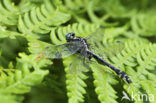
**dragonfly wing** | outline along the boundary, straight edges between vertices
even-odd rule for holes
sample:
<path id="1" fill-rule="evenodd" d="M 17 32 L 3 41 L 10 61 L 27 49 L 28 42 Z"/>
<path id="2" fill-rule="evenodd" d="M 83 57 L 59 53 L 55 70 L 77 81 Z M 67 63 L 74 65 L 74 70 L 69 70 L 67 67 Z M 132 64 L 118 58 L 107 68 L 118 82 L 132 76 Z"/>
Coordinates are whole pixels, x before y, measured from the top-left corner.
<path id="1" fill-rule="evenodd" d="M 90 68 L 87 63 L 88 58 L 86 58 L 82 56 L 78 55 L 80 56 L 77 56 L 69 66 L 69 73 L 72 74 L 76 74 L 84 72 L 85 72 L 89 71 L 87 70 L 90 69 Z M 85 58 L 85 59 L 84 60 L 84 58 Z"/>
<path id="2" fill-rule="evenodd" d="M 89 49 L 94 52 L 96 51 L 97 52 L 101 47 L 102 49 L 101 45 L 103 44 L 104 32 L 104 27 L 98 27 L 100 28 L 96 29 L 96 31 L 92 33 L 85 38 L 86 39 L 88 44 L 90 45 Z"/>
<path id="3" fill-rule="evenodd" d="M 100 46 L 99 47 L 99 48 L 94 49 L 90 49 L 92 50 L 98 55 L 104 57 L 102 58 L 107 58 L 112 57 L 121 52 L 124 48 L 124 43 L 118 41 L 114 41 L 114 42 L 107 43 Z"/>
<path id="4" fill-rule="evenodd" d="M 100 26 L 100 27 L 96 29 L 96 31 L 87 36 L 86 39 L 89 44 L 92 45 L 96 46 L 97 41 L 101 41 L 99 42 L 103 41 L 105 28 Z"/>
<path id="5" fill-rule="evenodd" d="M 107 42 L 105 44 L 104 39 L 105 41 L 104 34 L 104 30 L 105 28 L 103 27 L 99 27 L 98 29 L 87 37 L 86 36 L 87 42 L 90 46 L 90 50 L 96 53 L 96 54 L 105 58 L 111 57 L 122 51 L 123 47 L 124 49 L 124 44 L 119 41 Z"/>
<path id="6" fill-rule="evenodd" d="M 76 42 L 70 42 L 65 44 L 59 45 L 53 45 L 45 47 L 45 48 L 42 53 L 46 58 L 49 58 L 54 59 L 54 58 L 58 59 L 67 57 L 75 53 L 79 50 L 81 46 L 79 41 L 74 41 Z"/>

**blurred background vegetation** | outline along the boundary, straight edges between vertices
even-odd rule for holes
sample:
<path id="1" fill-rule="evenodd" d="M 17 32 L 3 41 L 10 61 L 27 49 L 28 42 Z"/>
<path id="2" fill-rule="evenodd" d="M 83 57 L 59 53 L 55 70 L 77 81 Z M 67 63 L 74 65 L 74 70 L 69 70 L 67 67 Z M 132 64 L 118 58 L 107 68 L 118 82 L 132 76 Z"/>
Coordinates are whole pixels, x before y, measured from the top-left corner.
<path id="1" fill-rule="evenodd" d="M 152 94 L 156 97 L 156 53 L 156 0 L 0 0 L 0 103 L 75 103 L 155 103 L 156 101 L 137 101 L 139 100 L 131 101 L 125 100 L 121 101 L 123 90 L 131 97 L 132 91 L 136 94 Z M 73 57 L 57 60 L 50 60 L 43 58 L 38 58 L 39 54 L 34 53 L 40 53 L 45 46 L 49 43 L 55 45 L 65 43 L 65 34 L 69 32 L 74 32 L 78 35 L 84 37 L 96 30 L 100 25 L 106 27 L 104 42 L 107 43 L 110 41 L 119 40 L 123 41 L 125 45 L 124 51 L 113 58 L 109 58 L 108 61 L 127 73 L 131 78 L 133 83 L 129 85 L 124 82 L 116 75 L 106 67 L 101 67 L 91 66 L 93 71 L 77 74 L 69 74 L 68 69 L 69 64 L 73 61 Z M 33 45 L 36 44 L 40 46 L 37 50 Z"/>

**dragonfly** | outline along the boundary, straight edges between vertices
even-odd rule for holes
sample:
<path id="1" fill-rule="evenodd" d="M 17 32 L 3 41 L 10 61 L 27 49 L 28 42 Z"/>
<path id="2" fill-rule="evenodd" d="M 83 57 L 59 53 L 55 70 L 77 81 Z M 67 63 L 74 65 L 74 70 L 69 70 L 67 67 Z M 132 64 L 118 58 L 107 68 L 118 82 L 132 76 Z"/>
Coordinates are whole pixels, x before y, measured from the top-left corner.
<path id="1" fill-rule="evenodd" d="M 107 48 L 103 48 L 105 47 L 105 44 L 101 41 L 103 41 L 104 27 L 99 27 L 96 31 L 92 33 L 88 36 L 84 38 L 82 37 L 78 37 L 74 34 L 76 33 L 67 33 L 65 37 L 67 43 L 66 43 L 59 45 L 54 45 L 45 47 L 45 48 L 42 53 L 46 58 L 57 59 L 65 58 L 73 54 L 79 54 L 78 59 L 73 61 L 70 66 L 71 69 L 74 69 L 76 61 L 82 62 L 78 64 L 81 65 L 86 65 L 86 61 L 91 61 L 92 57 L 93 58 L 99 63 L 105 66 L 107 66 L 111 69 L 118 75 L 123 79 L 127 81 L 126 82 L 130 84 L 131 82 L 131 80 L 127 74 L 114 66 L 103 59 L 103 55 L 105 55 L 108 57 L 117 50 L 108 50 L 111 49 L 112 45 L 115 45 L 116 49 L 120 44 L 119 42 L 113 43 L 111 45 L 107 45 Z M 93 52 L 94 50 L 95 52 L 95 53 Z M 102 51 L 103 53 L 100 52 Z M 118 50 L 120 50 L 121 48 Z M 110 49 L 107 49 L 108 48 Z"/>

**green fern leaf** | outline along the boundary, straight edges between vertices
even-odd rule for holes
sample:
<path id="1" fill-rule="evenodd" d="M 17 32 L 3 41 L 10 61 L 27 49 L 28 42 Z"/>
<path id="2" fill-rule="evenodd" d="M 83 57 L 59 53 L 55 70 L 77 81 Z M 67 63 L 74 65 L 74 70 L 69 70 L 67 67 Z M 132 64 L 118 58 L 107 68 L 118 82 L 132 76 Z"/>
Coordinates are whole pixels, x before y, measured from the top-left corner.
<path id="1" fill-rule="evenodd" d="M 12 68 L 6 69 L 2 68 L 0 69 L 1 73 L 0 80 L 0 98 L 3 98 L 0 101 L 0 103 L 3 103 L 1 102 L 3 99 L 3 102 L 8 103 L 19 103 L 23 100 L 23 96 L 19 95 L 19 94 L 23 94 L 29 92 L 31 88 L 31 86 L 33 86 L 38 84 L 42 81 L 44 76 L 47 75 L 48 71 L 46 70 L 41 70 L 40 68 L 45 66 L 45 65 L 49 63 L 49 64 L 52 62 L 45 60 L 41 60 L 37 61 L 36 57 L 32 55 L 33 56 L 28 56 L 24 54 L 20 54 L 20 55 L 22 58 L 21 59 L 17 59 L 18 62 L 16 66 L 16 69 L 10 69 Z M 31 70 L 32 66 L 34 70 L 33 71 Z M 34 63 L 31 62 L 34 61 L 36 60 L 36 62 Z M 18 98 L 17 99 L 17 95 L 18 93 Z M 7 95 L 7 99 L 5 98 Z M 9 67 L 11 67 L 10 65 Z M 31 60 L 33 61 L 30 61 Z"/>
<path id="2" fill-rule="evenodd" d="M 146 73 L 145 74 L 149 72 L 144 70 L 152 70 L 150 71 L 155 70 L 156 64 L 156 45 L 149 44 L 147 47 L 141 49 L 143 50 L 139 51 L 141 52 L 137 54 L 137 59 L 139 66 L 137 68 L 138 72 L 142 73 Z"/>
<path id="3" fill-rule="evenodd" d="M 24 98 L 22 96 L 18 96 L 18 97 L 15 95 L 11 95 L 13 94 L 8 93 L 4 90 L 0 90 L 0 103 L 21 103 L 21 102 Z"/>
<path id="4" fill-rule="evenodd" d="M 77 72 L 71 73 L 71 70 L 70 72 L 68 67 L 65 68 L 66 76 L 66 83 L 67 93 L 68 99 L 68 103 L 75 103 L 84 102 L 84 98 L 83 94 L 87 93 L 85 92 L 87 91 L 83 88 L 86 87 L 86 83 L 83 81 L 88 78 L 87 77 L 84 73 L 85 72 Z M 70 66 L 68 65 L 72 62 L 69 62 L 69 59 L 73 59 L 74 58 L 69 58 L 65 60 L 64 61 L 65 66 Z M 75 68 L 80 69 L 76 64 L 75 67 Z M 72 69 L 74 69 L 73 67 Z"/>
<path id="5" fill-rule="evenodd" d="M 44 33 L 48 33 L 52 28 L 51 26 L 57 26 L 61 25 L 61 24 L 66 22 L 70 19 L 70 15 L 64 13 L 59 10 L 59 6 L 55 11 L 55 8 L 51 2 L 49 1 L 51 0 L 47 0 L 48 3 L 46 3 L 40 7 L 34 8 L 29 12 L 25 13 L 25 14 L 20 16 L 19 18 L 18 29 L 25 34 L 42 33 L 40 34 Z"/>
<path id="6" fill-rule="evenodd" d="M 155 64 L 155 54 L 156 48 L 155 50 L 155 45 L 149 44 L 148 45 L 144 45 L 137 53 L 136 56 L 133 57 L 137 60 L 138 63 L 136 64 L 140 64 L 136 67 L 137 71 L 138 72 L 134 72 L 132 69 L 133 66 L 131 65 L 130 64 L 128 69 L 126 69 L 126 70 L 129 75 L 133 75 L 132 74 L 134 75 L 131 77 L 134 82 L 134 83 L 138 83 L 139 86 L 140 84 L 139 88 L 142 87 L 143 87 L 145 91 L 146 89 L 148 94 L 149 94 L 153 93 L 151 94 L 156 94 L 152 92 L 156 90 L 155 89 L 154 86 L 150 86 L 153 85 L 150 83 L 156 81 L 152 79 L 150 79 L 150 81 L 147 80 L 145 76 L 148 76 L 154 78 L 156 77 L 151 73 L 147 70 L 155 70 L 156 65 Z M 134 61 L 129 61 L 132 62 Z M 138 79 L 135 79 L 136 78 Z"/>
<path id="7" fill-rule="evenodd" d="M 34 62 L 35 57 L 34 60 L 31 56 L 29 57 L 25 56 L 27 55 L 21 54 L 19 55 L 23 57 L 20 59 L 18 59 L 18 63 L 17 66 L 18 70 L 14 70 L 13 72 L 9 72 L 6 74 L 8 74 L 7 78 L 3 76 L 3 78 L 1 78 L 1 80 L 0 85 L 1 83 L 1 87 L 0 89 L 5 89 L 5 91 L 12 93 L 18 94 L 22 94 L 30 91 L 30 86 L 36 85 L 37 84 L 41 82 L 43 78 L 48 72 L 49 71 L 43 70 L 38 69 L 42 66 L 44 66 L 43 61 L 42 62 L 40 61 L 41 64 L 32 63 L 30 60 L 31 57 Z M 33 72 L 31 72 L 29 68 L 31 68 L 32 65 L 34 68 Z"/>
<path id="8" fill-rule="evenodd" d="M 152 71 L 155 71 L 156 65 L 156 46 L 155 44 L 151 45 L 153 44 L 149 44 L 147 47 L 143 48 L 142 49 L 137 55 L 137 59 L 139 66 L 138 64 L 137 70 L 138 74 L 136 75 L 144 75 L 149 77 L 153 77 L 148 79 L 150 80 L 144 80 L 140 83 L 144 90 L 150 95 L 150 94 L 155 95 L 156 95 L 156 90 L 155 86 L 156 86 L 154 82 L 155 82 L 155 81 L 154 77 L 155 79 L 156 77 Z"/>
<path id="9" fill-rule="evenodd" d="M 43 0 L 24 0 L 32 3 L 39 3 L 43 2 Z"/>
<path id="10" fill-rule="evenodd" d="M 154 12 L 155 12 L 155 9 L 151 10 L 147 11 L 149 12 L 144 13 L 140 13 L 135 16 L 131 19 L 131 23 L 133 31 L 142 36 L 154 36 L 156 31 L 155 28 L 156 16 Z"/>
<path id="11" fill-rule="evenodd" d="M 98 96 L 99 101 L 102 103 L 117 103 L 117 101 L 115 99 L 117 98 L 116 93 L 116 91 L 112 88 L 111 84 L 114 83 L 116 84 L 117 82 L 114 78 L 110 77 L 113 75 L 109 75 L 106 71 L 103 70 L 102 66 L 94 65 L 92 65 L 92 68 L 94 79 L 95 90 Z"/>
<path id="12" fill-rule="evenodd" d="M 37 61 L 36 58 L 38 57 L 31 55 L 33 56 L 28 56 L 24 54 L 20 54 L 21 57 L 23 57 L 19 59 L 18 57 L 17 62 L 16 69 L 6 69 L 2 68 L 1 72 L 0 81 L 0 91 L 5 91 L 3 92 L 0 93 L 1 98 L 2 96 L 3 98 L 6 92 L 8 96 L 8 98 L 13 101 L 9 103 L 17 103 L 18 100 L 22 101 L 19 98 L 17 99 L 15 94 L 22 94 L 26 93 L 30 91 L 32 85 L 33 86 L 39 84 L 43 79 L 44 76 L 48 74 L 48 71 L 46 70 L 41 70 L 40 68 L 45 66 L 46 65 L 51 63 L 50 61 L 41 59 L 42 60 Z M 5 100 L 5 98 L 1 99 L 5 101 L 8 103 L 7 100 Z M 36 59 L 36 62 L 31 62 L 34 61 L 35 61 Z M 30 69 L 33 68 L 33 70 Z M 30 61 L 31 60 L 33 61 Z"/>
<path id="13" fill-rule="evenodd" d="M 11 31 L 6 29 L 6 26 L 0 26 L 0 38 L 5 38 L 16 39 L 16 35 L 17 36 L 25 37 L 25 35 L 17 32 Z"/>
<path id="14" fill-rule="evenodd" d="M 20 14 L 28 12 L 32 9 L 36 7 L 38 7 L 42 5 L 43 4 L 43 0 L 21 0 L 18 6 L 18 8 L 20 12 Z"/>
<path id="15" fill-rule="evenodd" d="M 128 65 L 129 66 L 134 67 L 138 64 L 134 61 L 136 61 L 136 58 L 135 57 L 138 52 L 144 47 L 146 46 L 146 44 L 140 41 L 134 41 L 136 40 L 132 41 L 129 40 L 129 41 L 125 43 L 125 47 L 123 51 L 115 57 L 110 59 L 112 60 L 111 61 L 116 65 L 114 66 L 119 67 L 124 70 L 123 67 L 124 69 L 124 65 Z"/>
<path id="16" fill-rule="evenodd" d="M 129 41 L 125 43 L 125 49 L 119 54 L 116 57 L 112 58 L 111 59 L 116 67 L 117 67 L 127 72 L 127 73 L 130 77 L 132 81 L 132 85 L 129 86 L 125 85 L 125 89 L 126 89 L 130 96 L 135 94 L 138 95 L 138 93 L 142 94 L 146 94 L 150 95 L 151 94 L 155 95 L 155 91 L 156 91 L 154 82 L 156 81 L 151 78 L 156 78 L 154 77 L 156 76 L 149 71 L 151 70 L 155 70 L 156 64 L 155 66 L 156 51 L 156 47 L 154 43 L 154 45 L 146 43 L 144 43 L 140 41 L 135 41 Z M 136 103 L 142 103 L 142 101 L 136 101 Z M 146 78 L 147 76 L 150 77 L 149 79 Z M 141 89 L 145 90 L 143 91 L 139 90 Z M 133 69 L 136 68 L 136 71 Z"/>
<path id="17" fill-rule="evenodd" d="M 17 24 L 18 14 L 19 14 L 18 10 L 15 6 L 11 1 L 12 0 L 0 0 L 0 22 L 7 25 L 16 25 Z"/>
<path id="18" fill-rule="evenodd" d="M 32 65 L 28 64 L 24 64 L 24 62 L 29 62 L 25 60 L 26 58 L 30 60 L 31 56 L 27 57 L 26 56 L 25 54 L 21 54 L 19 55 L 23 58 L 22 59 L 18 59 L 17 69 L 12 69 L 10 65 L 9 67 L 10 67 L 9 69 L 5 69 L 1 67 L 0 68 L 1 73 L 0 80 L 0 99 L 1 97 L 0 103 L 4 103 L 2 102 L 9 103 L 22 103 L 20 102 L 24 99 L 22 95 L 18 95 L 21 94 L 23 94 L 29 92 L 32 86 L 36 85 L 42 82 L 44 76 L 47 75 L 48 71 L 46 70 L 40 70 L 39 68 L 44 66 L 45 63 L 49 63 L 46 61 L 40 60 L 39 65 L 35 64 L 33 64 L 34 69 L 33 71 L 30 69 Z M 23 61 L 24 60 L 26 61 Z"/>

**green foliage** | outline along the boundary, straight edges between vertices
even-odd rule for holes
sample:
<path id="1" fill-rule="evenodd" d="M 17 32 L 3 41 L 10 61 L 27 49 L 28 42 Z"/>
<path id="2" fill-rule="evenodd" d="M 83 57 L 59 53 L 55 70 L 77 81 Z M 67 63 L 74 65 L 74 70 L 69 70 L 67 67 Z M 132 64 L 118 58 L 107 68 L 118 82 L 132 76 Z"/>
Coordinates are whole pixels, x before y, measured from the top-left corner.
<path id="1" fill-rule="evenodd" d="M 108 75 L 108 72 L 105 71 L 101 69 L 96 68 L 98 67 L 101 68 L 101 67 L 96 65 L 95 67 L 95 64 L 92 68 L 93 72 L 93 74 L 95 81 L 94 79 L 95 90 L 98 95 L 98 99 L 99 99 L 101 103 L 117 103 L 117 101 L 115 99 L 117 98 L 116 93 L 112 86 L 111 85 L 112 83 L 116 83 L 117 82 L 113 79 L 115 78 L 110 77 L 113 75 Z M 108 95 L 105 95 L 106 94 Z"/>
<path id="2" fill-rule="evenodd" d="M 155 8 L 156 4 L 155 0 L 84 0 L 9 0 L 0 0 L 0 103 L 67 103 L 93 103 L 97 102 L 104 103 L 145 103 L 145 96 L 143 100 L 139 100 L 138 95 L 147 94 L 148 103 L 155 103 L 156 100 L 150 101 L 148 96 L 152 95 L 156 96 L 156 80 L 155 82 L 156 74 L 156 21 Z M 86 37 L 97 29 L 101 25 L 105 27 L 104 37 L 99 39 L 103 40 L 104 45 L 114 41 L 119 40 L 123 42 L 124 46 L 123 50 L 114 56 L 109 58 L 104 58 L 105 60 L 128 74 L 132 80 L 132 84 L 128 84 L 122 80 L 108 67 L 99 64 L 93 59 L 88 70 L 81 65 L 77 65 L 77 62 L 75 61 L 76 55 L 58 60 L 49 60 L 42 55 L 42 52 L 45 47 L 49 45 L 58 45 L 66 42 L 65 37 L 65 33 L 73 32 L 78 36 Z M 70 73 L 71 62 L 74 62 L 72 69 L 83 70 L 78 72 Z M 122 99 L 125 92 L 130 100 Z M 102 53 L 108 49 L 101 46 Z M 137 97 L 133 100 L 132 95 L 137 95 Z M 100 49 L 97 53 L 101 52 Z"/>
<path id="3" fill-rule="evenodd" d="M 85 72 L 78 72 L 70 73 L 69 68 L 65 68 L 66 75 L 66 79 L 67 91 L 68 91 L 67 95 L 69 99 L 68 100 L 69 103 L 73 103 L 73 102 L 75 103 L 84 102 L 84 98 L 83 94 L 87 93 L 85 92 L 87 91 L 83 88 L 87 86 L 85 82 L 83 81 L 88 78 L 87 77 L 84 73 Z M 80 66 L 76 66 L 78 67 L 74 67 L 77 69 L 83 68 Z M 69 60 L 65 60 L 64 63 L 65 64 L 67 65 L 68 63 L 65 62 Z"/>
<path id="4" fill-rule="evenodd" d="M 11 25 L 16 25 L 17 24 L 18 14 L 18 10 L 14 4 L 9 0 L 0 0 L 0 21 L 2 24 Z"/>
<path id="5" fill-rule="evenodd" d="M 154 14 L 155 10 L 154 8 L 153 10 L 147 11 L 144 13 L 140 13 L 133 17 L 132 18 L 131 20 L 132 28 L 136 33 L 141 35 L 144 36 L 150 36 L 155 35 L 155 30 L 154 26 L 155 28 L 156 17 L 155 12 Z"/>
<path id="6" fill-rule="evenodd" d="M 70 15 L 68 14 L 62 13 L 59 9 L 59 5 L 58 7 L 54 4 L 51 3 L 50 0 L 46 0 L 45 4 L 41 5 L 40 7 L 34 8 L 28 12 L 27 12 L 22 16 L 19 17 L 18 29 L 23 33 L 26 34 L 40 33 L 42 34 L 47 33 L 51 30 L 51 26 L 58 26 L 63 23 L 67 22 L 70 18 Z"/>
<path id="7" fill-rule="evenodd" d="M 6 93 L 8 96 L 8 97 L 12 98 L 15 96 L 13 95 L 9 95 L 12 94 L 22 94 L 26 93 L 30 91 L 30 87 L 37 84 L 40 84 L 44 76 L 48 74 L 48 71 L 46 70 L 41 70 L 40 68 L 44 66 L 49 63 L 50 65 L 50 60 L 49 62 L 46 60 L 41 60 L 37 62 L 33 62 L 31 61 L 35 61 L 36 58 L 33 55 L 29 56 L 26 55 L 21 53 L 22 54 L 19 54 L 21 58 L 17 58 L 17 62 L 16 69 L 14 69 L 12 64 L 9 65 L 10 68 L 8 69 L 3 69 L 5 68 L 1 67 L 1 74 L 0 91 L 2 91 L 1 97 L 3 97 Z M 10 98 L 10 102 L 9 100 L 5 100 L 5 98 L 2 99 L 4 99 L 3 102 L 10 103 L 14 103 Z M 16 98 L 17 101 L 14 102 L 16 103 L 18 101 L 19 97 L 18 99 Z M 22 96 L 21 99 L 22 101 Z"/>

